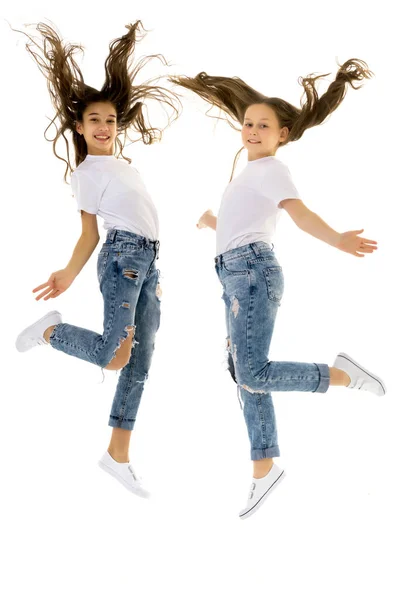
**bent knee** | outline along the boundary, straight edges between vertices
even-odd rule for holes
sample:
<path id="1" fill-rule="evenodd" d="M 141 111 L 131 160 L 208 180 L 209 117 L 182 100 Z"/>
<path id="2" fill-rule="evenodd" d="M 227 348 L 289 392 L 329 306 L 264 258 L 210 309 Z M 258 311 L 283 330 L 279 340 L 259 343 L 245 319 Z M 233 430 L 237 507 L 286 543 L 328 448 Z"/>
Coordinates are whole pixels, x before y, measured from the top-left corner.
<path id="1" fill-rule="evenodd" d="M 112 359 L 105 367 L 102 367 L 106 370 L 113 370 L 117 371 L 123 368 L 127 365 L 129 361 L 129 357 L 125 359 L 118 355 Z"/>
<path id="2" fill-rule="evenodd" d="M 119 346 L 115 352 L 115 356 L 111 360 L 103 369 L 110 370 L 119 370 L 125 367 L 128 363 L 131 355 L 134 332 L 134 327 L 129 327 L 131 328 L 127 328 L 128 333 L 127 337 L 120 340 Z"/>

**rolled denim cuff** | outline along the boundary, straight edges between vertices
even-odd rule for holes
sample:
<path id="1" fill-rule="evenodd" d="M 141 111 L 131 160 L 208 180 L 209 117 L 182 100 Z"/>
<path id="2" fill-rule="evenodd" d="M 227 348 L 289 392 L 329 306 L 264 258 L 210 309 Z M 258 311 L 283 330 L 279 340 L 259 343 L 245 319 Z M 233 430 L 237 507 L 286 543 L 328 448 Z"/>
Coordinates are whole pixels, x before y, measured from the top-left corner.
<path id="1" fill-rule="evenodd" d="M 314 391 L 320 393 L 324 393 L 328 390 L 330 383 L 330 377 L 329 366 L 326 364 L 321 364 L 315 363 L 319 370 L 320 374 L 320 380 L 317 389 Z"/>
<path id="2" fill-rule="evenodd" d="M 251 460 L 259 460 L 264 458 L 268 458 L 279 457 L 280 453 L 279 446 L 277 445 L 270 448 L 251 449 Z"/>

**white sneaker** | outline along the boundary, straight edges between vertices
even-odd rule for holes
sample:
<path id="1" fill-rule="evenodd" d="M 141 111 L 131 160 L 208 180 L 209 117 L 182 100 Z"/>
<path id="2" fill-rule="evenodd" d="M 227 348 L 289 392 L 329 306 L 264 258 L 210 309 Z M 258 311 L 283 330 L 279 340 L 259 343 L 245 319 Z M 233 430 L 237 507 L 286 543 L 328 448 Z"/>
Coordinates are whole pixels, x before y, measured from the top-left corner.
<path id="1" fill-rule="evenodd" d="M 282 481 L 285 475 L 284 470 L 275 464 L 273 464 L 272 468 L 266 476 L 258 479 L 253 478 L 246 508 L 239 513 L 239 517 L 242 519 L 248 518 L 260 508 L 270 493 L 276 488 L 278 483 Z"/>
<path id="2" fill-rule="evenodd" d="M 44 333 L 48 327 L 58 324 L 62 322 L 61 314 L 57 311 L 52 311 L 22 331 L 17 338 L 16 343 L 16 347 L 19 352 L 24 352 L 38 345 L 47 345 L 47 343 L 43 336 Z"/>
<path id="3" fill-rule="evenodd" d="M 150 493 L 142 487 L 142 480 L 135 473 L 129 462 L 125 463 L 119 463 L 112 458 L 108 450 L 98 462 L 98 466 L 115 478 L 130 491 L 139 496 L 145 498 L 150 498 Z"/>
<path id="4" fill-rule="evenodd" d="M 346 387 L 357 389 L 364 391 L 368 391 L 379 396 L 383 396 L 386 392 L 386 388 L 383 381 L 378 377 L 367 370 L 356 362 L 349 356 L 342 352 L 337 356 L 333 366 L 347 373 L 351 380 L 350 384 Z"/>

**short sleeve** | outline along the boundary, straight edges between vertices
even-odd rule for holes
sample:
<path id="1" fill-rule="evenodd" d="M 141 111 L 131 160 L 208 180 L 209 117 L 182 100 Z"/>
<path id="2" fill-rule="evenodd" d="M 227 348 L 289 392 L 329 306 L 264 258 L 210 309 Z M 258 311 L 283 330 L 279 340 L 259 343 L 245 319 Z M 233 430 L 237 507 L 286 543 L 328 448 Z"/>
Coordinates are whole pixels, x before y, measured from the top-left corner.
<path id="1" fill-rule="evenodd" d="M 298 191 L 294 183 L 290 172 L 287 166 L 281 162 L 273 164 L 273 169 L 270 169 L 265 178 L 263 184 L 263 190 L 267 196 L 271 199 L 277 207 L 281 201 L 287 199 L 301 199 Z"/>
<path id="2" fill-rule="evenodd" d="M 89 175 L 83 171 L 76 170 L 72 173 L 71 180 L 71 186 L 73 194 L 77 202 L 78 212 L 82 210 L 91 214 L 97 214 L 99 209 L 102 194 L 102 190 L 99 184 Z"/>

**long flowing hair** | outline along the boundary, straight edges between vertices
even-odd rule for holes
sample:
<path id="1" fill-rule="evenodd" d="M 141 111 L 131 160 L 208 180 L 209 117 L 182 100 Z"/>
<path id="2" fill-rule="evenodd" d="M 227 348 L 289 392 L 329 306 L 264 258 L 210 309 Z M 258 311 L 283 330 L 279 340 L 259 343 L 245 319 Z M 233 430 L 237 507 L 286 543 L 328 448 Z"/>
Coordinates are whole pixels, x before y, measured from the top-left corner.
<path id="1" fill-rule="evenodd" d="M 252 88 L 238 77 L 231 77 L 211 76 L 204 72 L 198 73 L 195 77 L 181 76 L 172 76 L 168 78 L 171 82 L 194 92 L 211 105 L 218 108 L 225 113 L 226 117 L 212 117 L 225 119 L 233 128 L 240 130 L 238 124 L 242 125 L 247 108 L 254 104 L 265 104 L 274 110 L 281 128 L 288 127 L 289 134 L 285 141 L 281 142 L 281 146 L 300 139 L 306 130 L 324 122 L 330 114 L 334 112 L 344 99 L 348 86 L 358 90 L 362 84 L 356 84 L 372 77 L 372 73 L 364 61 L 357 59 L 350 59 L 340 66 L 335 78 L 330 84 L 325 93 L 319 96 L 316 83 L 320 79 L 324 78 L 331 74 L 316 75 L 312 73 L 306 77 L 299 77 L 299 83 L 304 89 L 299 108 L 280 98 L 266 96 Z M 231 175 L 231 179 L 239 157 L 242 147 L 236 155 Z"/>
<path id="2" fill-rule="evenodd" d="M 85 84 L 82 73 L 75 59 L 77 53 L 85 51 L 82 45 L 64 42 L 55 28 L 42 22 L 29 26 L 39 32 L 39 36 L 30 35 L 24 31 L 16 30 L 28 37 L 26 48 L 47 80 L 47 86 L 55 113 L 45 131 L 45 138 L 53 143 L 53 151 L 55 156 L 66 163 L 64 178 L 67 183 L 67 176 L 87 157 L 87 146 L 83 136 L 79 135 L 76 130 L 76 122 L 82 122 L 85 109 L 93 102 L 111 102 L 115 108 L 117 115 L 117 133 L 115 153 L 117 157 L 121 156 L 130 163 L 130 159 L 122 154 L 127 139 L 132 143 L 141 139 L 145 145 L 161 140 L 163 130 L 179 116 L 181 105 L 179 98 L 174 92 L 163 87 L 156 85 L 160 78 L 153 78 L 139 85 L 135 84 L 138 74 L 149 61 L 155 58 L 160 60 L 164 65 L 168 64 L 163 55 L 158 54 L 143 57 L 134 65 L 133 54 L 137 44 L 146 34 L 140 19 L 133 24 L 126 25 L 128 32 L 110 43 L 108 56 L 105 62 L 105 80 L 102 88 L 98 90 Z M 163 129 L 151 126 L 147 114 L 146 100 L 155 100 L 162 106 L 167 116 L 167 124 Z M 61 137 L 66 142 L 67 159 L 58 154 L 56 147 Z M 67 132 L 71 133 L 74 150 L 74 160 L 71 159 Z M 56 131 L 54 137 L 48 137 L 48 131 L 53 125 Z M 131 129 L 140 135 L 133 140 L 129 135 Z"/>

